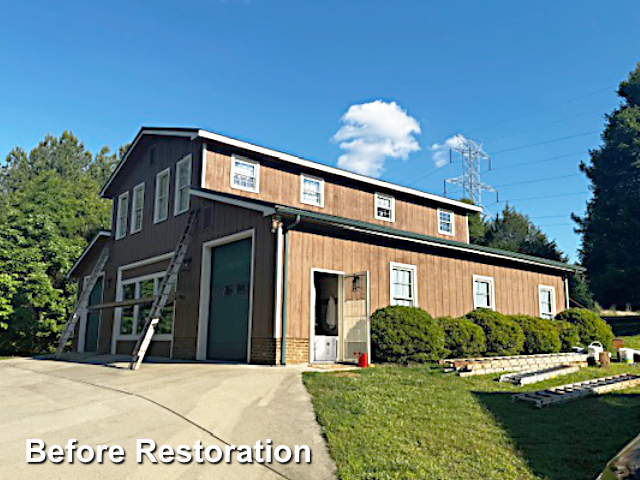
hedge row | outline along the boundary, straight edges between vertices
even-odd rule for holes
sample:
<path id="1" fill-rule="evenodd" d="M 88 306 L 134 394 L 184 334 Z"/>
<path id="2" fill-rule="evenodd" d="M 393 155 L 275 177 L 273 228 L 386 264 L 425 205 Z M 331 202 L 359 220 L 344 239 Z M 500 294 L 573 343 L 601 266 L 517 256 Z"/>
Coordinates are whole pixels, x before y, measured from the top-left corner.
<path id="1" fill-rule="evenodd" d="M 554 321 L 523 315 L 508 316 L 486 309 L 475 310 L 460 318 L 447 317 L 434 319 L 425 311 L 414 307 L 390 306 L 376 311 L 372 316 L 371 333 L 374 361 L 402 363 L 428 361 L 450 357 L 457 358 L 479 356 L 551 353 L 570 350 L 573 345 L 586 345 L 596 340 L 610 349 L 613 336 L 610 326 L 594 313 L 584 309 L 569 309 L 557 315 Z"/>

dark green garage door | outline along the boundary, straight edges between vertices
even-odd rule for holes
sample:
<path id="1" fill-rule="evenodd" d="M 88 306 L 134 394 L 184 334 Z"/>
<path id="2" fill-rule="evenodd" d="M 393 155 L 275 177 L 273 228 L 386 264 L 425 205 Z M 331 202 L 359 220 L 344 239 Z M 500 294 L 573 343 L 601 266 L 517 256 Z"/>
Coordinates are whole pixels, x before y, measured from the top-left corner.
<path id="1" fill-rule="evenodd" d="M 97 351 L 97 347 L 100 323 L 101 310 L 94 310 L 87 313 L 85 333 L 85 341 L 84 352 L 93 352 Z M 97 281 L 90 295 L 88 305 L 90 306 L 102 303 L 103 279 L 101 276 Z"/>
<path id="2" fill-rule="evenodd" d="M 248 330 L 251 269 L 251 258 L 252 242 L 250 238 L 214 248 L 212 254 L 211 277 L 211 289 L 209 317 L 207 358 L 213 360 L 236 361 L 247 361 Z"/>

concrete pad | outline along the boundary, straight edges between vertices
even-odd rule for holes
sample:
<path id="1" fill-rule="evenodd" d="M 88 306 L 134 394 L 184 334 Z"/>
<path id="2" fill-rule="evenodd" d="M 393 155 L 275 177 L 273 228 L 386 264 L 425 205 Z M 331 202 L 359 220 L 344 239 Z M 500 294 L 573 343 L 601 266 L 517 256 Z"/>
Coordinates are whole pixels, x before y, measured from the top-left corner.
<path id="1" fill-rule="evenodd" d="M 126 357 L 75 357 L 75 362 L 31 359 L 11 359 L 0 362 L 0 477 L 14 480 L 40 478 L 55 479 L 191 479 L 335 479 L 335 469 L 313 411 L 310 398 L 303 385 L 299 368 L 181 362 L 145 363 L 137 373 L 127 369 Z M 239 464 L 234 456 L 233 463 L 151 464 L 147 459 L 140 465 L 135 459 L 137 439 L 152 439 L 158 445 L 194 445 L 198 439 L 206 446 L 214 444 L 224 450 L 225 445 L 250 445 L 270 439 L 272 445 L 308 445 L 312 453 L 312 463 L 271 463 L 269 467 L 255 463 Z M 43 440 L 47 445 L 65 445 L 70 438 L 78 439 L 78 445 L 121 445 L 128 455 L 122 464 L 114 464 L 107 460 L 102 464 L 60 463 L 26 464 L 26 440 L 30 438 Z"/>

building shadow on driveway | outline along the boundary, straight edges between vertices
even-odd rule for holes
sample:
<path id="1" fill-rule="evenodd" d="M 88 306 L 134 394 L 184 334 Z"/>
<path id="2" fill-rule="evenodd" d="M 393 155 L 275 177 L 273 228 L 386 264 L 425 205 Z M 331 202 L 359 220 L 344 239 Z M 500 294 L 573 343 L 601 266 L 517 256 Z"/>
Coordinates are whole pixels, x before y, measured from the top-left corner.
<path id="1" fill-rule="evenodd" d="M 593 479 L 601 472 L 605 465 L 623 446 L 640 433 L 640 394 L 609 394 L 536 409 L 523 402 L 510 402 L 511 393 L 473 392 L 480 402 L 503 428 L 511 438 L 515 447 L 528 464 L 533 473 L 549 480 Z"/>

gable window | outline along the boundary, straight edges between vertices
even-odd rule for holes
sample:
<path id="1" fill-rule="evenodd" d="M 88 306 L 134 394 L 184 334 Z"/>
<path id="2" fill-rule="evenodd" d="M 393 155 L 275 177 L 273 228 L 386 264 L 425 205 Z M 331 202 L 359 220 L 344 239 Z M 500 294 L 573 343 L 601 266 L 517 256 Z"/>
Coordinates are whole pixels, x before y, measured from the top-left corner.
<path id="1" fill-rule="evenodd" d="M 395 222 L 395 199 L 393 196 L 377 193 L 375 195 L 375 215 L 374 215 L 376 219 L 383 220 L 391 222 Z"/>
<path id="2" fill-rule="evenodd" d="M 146 184 L 142 183 L 133 188 L 132 203 L 131 232 L 132 234 L 138 232 L 142 230 L 143 220 L 144 196 L 145 189 L 145 185 Z"/>
<path id="3" fill-rule="evenodd" d="M 231 180 L 231 187 L 245 191 L 259 193 L 259 169 L 260 165 L 258 162 L 244 158 L 234 156 L 232 157 Z"/>
<path id="4" fill-rule="evenodd" d="M 164 272 L 157 273 L 127 280 L 122 283 L 120 289 L 120 297 L 124 300 L 131 300 L 152 297 L 159 294 L 159 289 L 161 281 L 164 276 Z M 142 332 L 143 327 L 151 309 L 151 303 L 124 307 L 120 308 L 120 326 L 119 331 L 120 335 L 136 335 Z M 172 301 L 165 306 L 162 311 L 160 320 L 156 327 L 155 334 L 171 334 L 173 325 L 174 315 L 174 302 Z"/>
<path id="5" fill-rule="evenodd" d="M 302 174 L 301 177 L 301 203 L 323 207 L 324 207 L 324 180 L 320 178 L 310 176 Z"/>
<path id="6" fill-rule="evenodd" d="M 417 306 L 416 280 L 417 272 L 416 266 L 396 263 L 392 262 L 390 266 L 391 272 L 390 284 L 391 290 L 391 305 L 410 306 Z"/>
<path id="7" fill-rule="evenodd" d="M 539 285 L 539 300 L 540 318 L 551 319 L 555 316 L 555 288 L 550 286 Z"/>
<path id="8" fill-rule="evenodd" d="M 168 168 L 157 174 L 156 178 L 155 191 L 154 218 L 154 223 L 158 223 L 164 221 L 168 218 L 169 194 L 170 168 Z"/>
<path id="9" fill-rule="evenodd" d="M 178 215 L 189 210 L 189 205 L 190 199 L 189 194 L 189 190 L 191 182 L 191 153 L 178 162 L 176 166 L 175 192 L 174 215 Z"/>
<path id="10" fill-rule="evenodd" d="M 454 235 L 454 216 L 453 212 L 445 210 L 438 209 L 438 232 L 442 234 L 450 235 Z"/>
<path id="11" fill-rule="evenodd" d="M 485 308 L 495 310 L 494 281 L 492 277 L 486 277 L 474 275 L 473 280 L 474 309 L 481 308 Z"/>
<path id="12" fill-rule="evenodd" d="M 118 197 L 118 203 L 116 221 L 116 234 L 115 239 L 118 240 L 126 236 L 127 230 L 128 215 L 129 201 L 129 192 L 125 192 Z"/>

